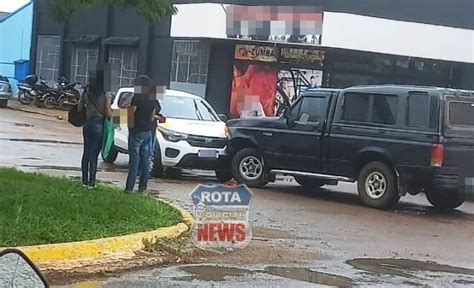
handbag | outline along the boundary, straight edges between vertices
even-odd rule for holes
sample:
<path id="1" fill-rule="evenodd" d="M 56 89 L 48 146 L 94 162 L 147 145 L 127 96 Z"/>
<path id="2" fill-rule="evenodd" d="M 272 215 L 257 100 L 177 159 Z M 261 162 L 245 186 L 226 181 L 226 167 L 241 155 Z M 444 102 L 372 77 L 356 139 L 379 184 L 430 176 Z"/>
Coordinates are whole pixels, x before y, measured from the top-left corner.
<path id="1" fill-rule="evenodd" d="M 85 109 L 81 109 L 83 110 L 79 112 L 78 109 L 79 105 L 78 104 L 71 107 L 68 113 L 68 122 L 72 124 L 73 126 L 77 127 L 81 127 L 85 124 L 86 120 L 86 111 Z"/>

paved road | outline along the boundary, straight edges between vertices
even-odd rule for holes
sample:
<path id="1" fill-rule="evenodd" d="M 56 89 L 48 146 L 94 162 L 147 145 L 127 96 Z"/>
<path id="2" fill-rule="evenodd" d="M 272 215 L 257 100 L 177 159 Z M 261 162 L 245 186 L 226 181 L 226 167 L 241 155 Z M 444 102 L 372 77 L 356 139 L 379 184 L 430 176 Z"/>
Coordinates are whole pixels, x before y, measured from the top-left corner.
<path id="1" fill-rule="evenodd" d="M 237 286 L 256 287 L 303 287 L 321 284 L 340 286 L 368 286 L 391 287 L 424 285 L 438 287 L 474 285 L 474 203 L 466 203 L 457 210 L 446 213 L 438 212 L 431 208 L 423 195 L 405 197 L 394 211 L 382 211 L 366 208 L 358 203 L 354 185 L 342 184 L 319 191 L 306 191 L 286 179 L 263 189 L 255 189 L 251 210 L 251 221 L 255 238 L 246 249 L 237 253 L 204 259 L 200 263 L 130 272 L 117 278 L 99 279 L 99 283 L 107 287 L 191 287 L 233 287 Z M 53 118 L 10 110 L 0 110 L 0 165 L 61 175 L 79 176 L 79 161 L 81 154 L 81 131 Z M 183 205 L 190 205 L 189 193 L 199 182 L 214 181 L 212 174 L 198 171 L 186 171 L 182 179 L 176 180 L 153 179 L 150 188 L 158 192 L 161 197 L 171 199 Z M 101 164 L 99 178 L 122 186 L 125 180 L 127 157 L 121 155 L 115 165 Z"/>

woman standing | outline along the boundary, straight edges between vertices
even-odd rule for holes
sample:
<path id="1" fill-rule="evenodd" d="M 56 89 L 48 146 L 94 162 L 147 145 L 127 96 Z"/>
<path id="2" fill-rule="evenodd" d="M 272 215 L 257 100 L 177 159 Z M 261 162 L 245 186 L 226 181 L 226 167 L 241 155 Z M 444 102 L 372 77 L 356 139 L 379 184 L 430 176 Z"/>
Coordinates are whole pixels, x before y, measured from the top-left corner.
<path id="1" fill-rule="evenodd" d="M 88 81 L 88 86 L 81 97 L 78 108 L 79 113 L 85 108 L 86 114 L 86 122 L 83 127 L 83 137 L 84 147 L 82 159 L 82 183 L 89 188 L 94 188 L 96 183 L 96 177 L 98 161 L 98 157 L 102 147 L 104 123 L 106 117 L 111 117 L 112 113 L 111 106 L 112 98 L 112 94 L 104 91 L 105 81 L 104 69 L 98 68 L 89 72 Z"/>

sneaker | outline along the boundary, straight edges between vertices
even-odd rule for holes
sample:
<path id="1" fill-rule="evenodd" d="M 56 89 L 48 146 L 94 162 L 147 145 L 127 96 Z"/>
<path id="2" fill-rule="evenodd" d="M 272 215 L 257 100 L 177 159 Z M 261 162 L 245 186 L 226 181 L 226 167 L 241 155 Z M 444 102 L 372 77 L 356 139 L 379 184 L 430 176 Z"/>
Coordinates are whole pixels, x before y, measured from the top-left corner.
<path id="1" fill-rule="evenodd" d="M 133 194 L 136 192 L 132 191 L 124 190 L 125 193 L 129 194 Z"/>
<path id="2" fill-rule="evenodd" d="M 86 184 L 82 184 L 82 186 L 81 184 L 82 188 L 86 188 L 90 187 Z"/>

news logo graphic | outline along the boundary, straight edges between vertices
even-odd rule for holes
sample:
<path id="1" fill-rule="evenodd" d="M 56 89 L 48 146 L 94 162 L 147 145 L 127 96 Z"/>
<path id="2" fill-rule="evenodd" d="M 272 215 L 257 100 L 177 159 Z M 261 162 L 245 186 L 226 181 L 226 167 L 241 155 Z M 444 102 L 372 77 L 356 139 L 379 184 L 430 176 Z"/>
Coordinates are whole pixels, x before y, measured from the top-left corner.
<path id="1" fill-rule="evenodd" d="M 207 185 L 199 184 L 191 194 L 193 205 L 194 222 L 191 231 L 191 238 L 196 247 L 205 250 L 221 253 L 231 252 L 245 248 L 250 243 L 252 236 L 252 231 L 249 220 L 249 212 L 252 196 L 252 192 L 244 185 L 237 186 L 215 185 Z"/>

